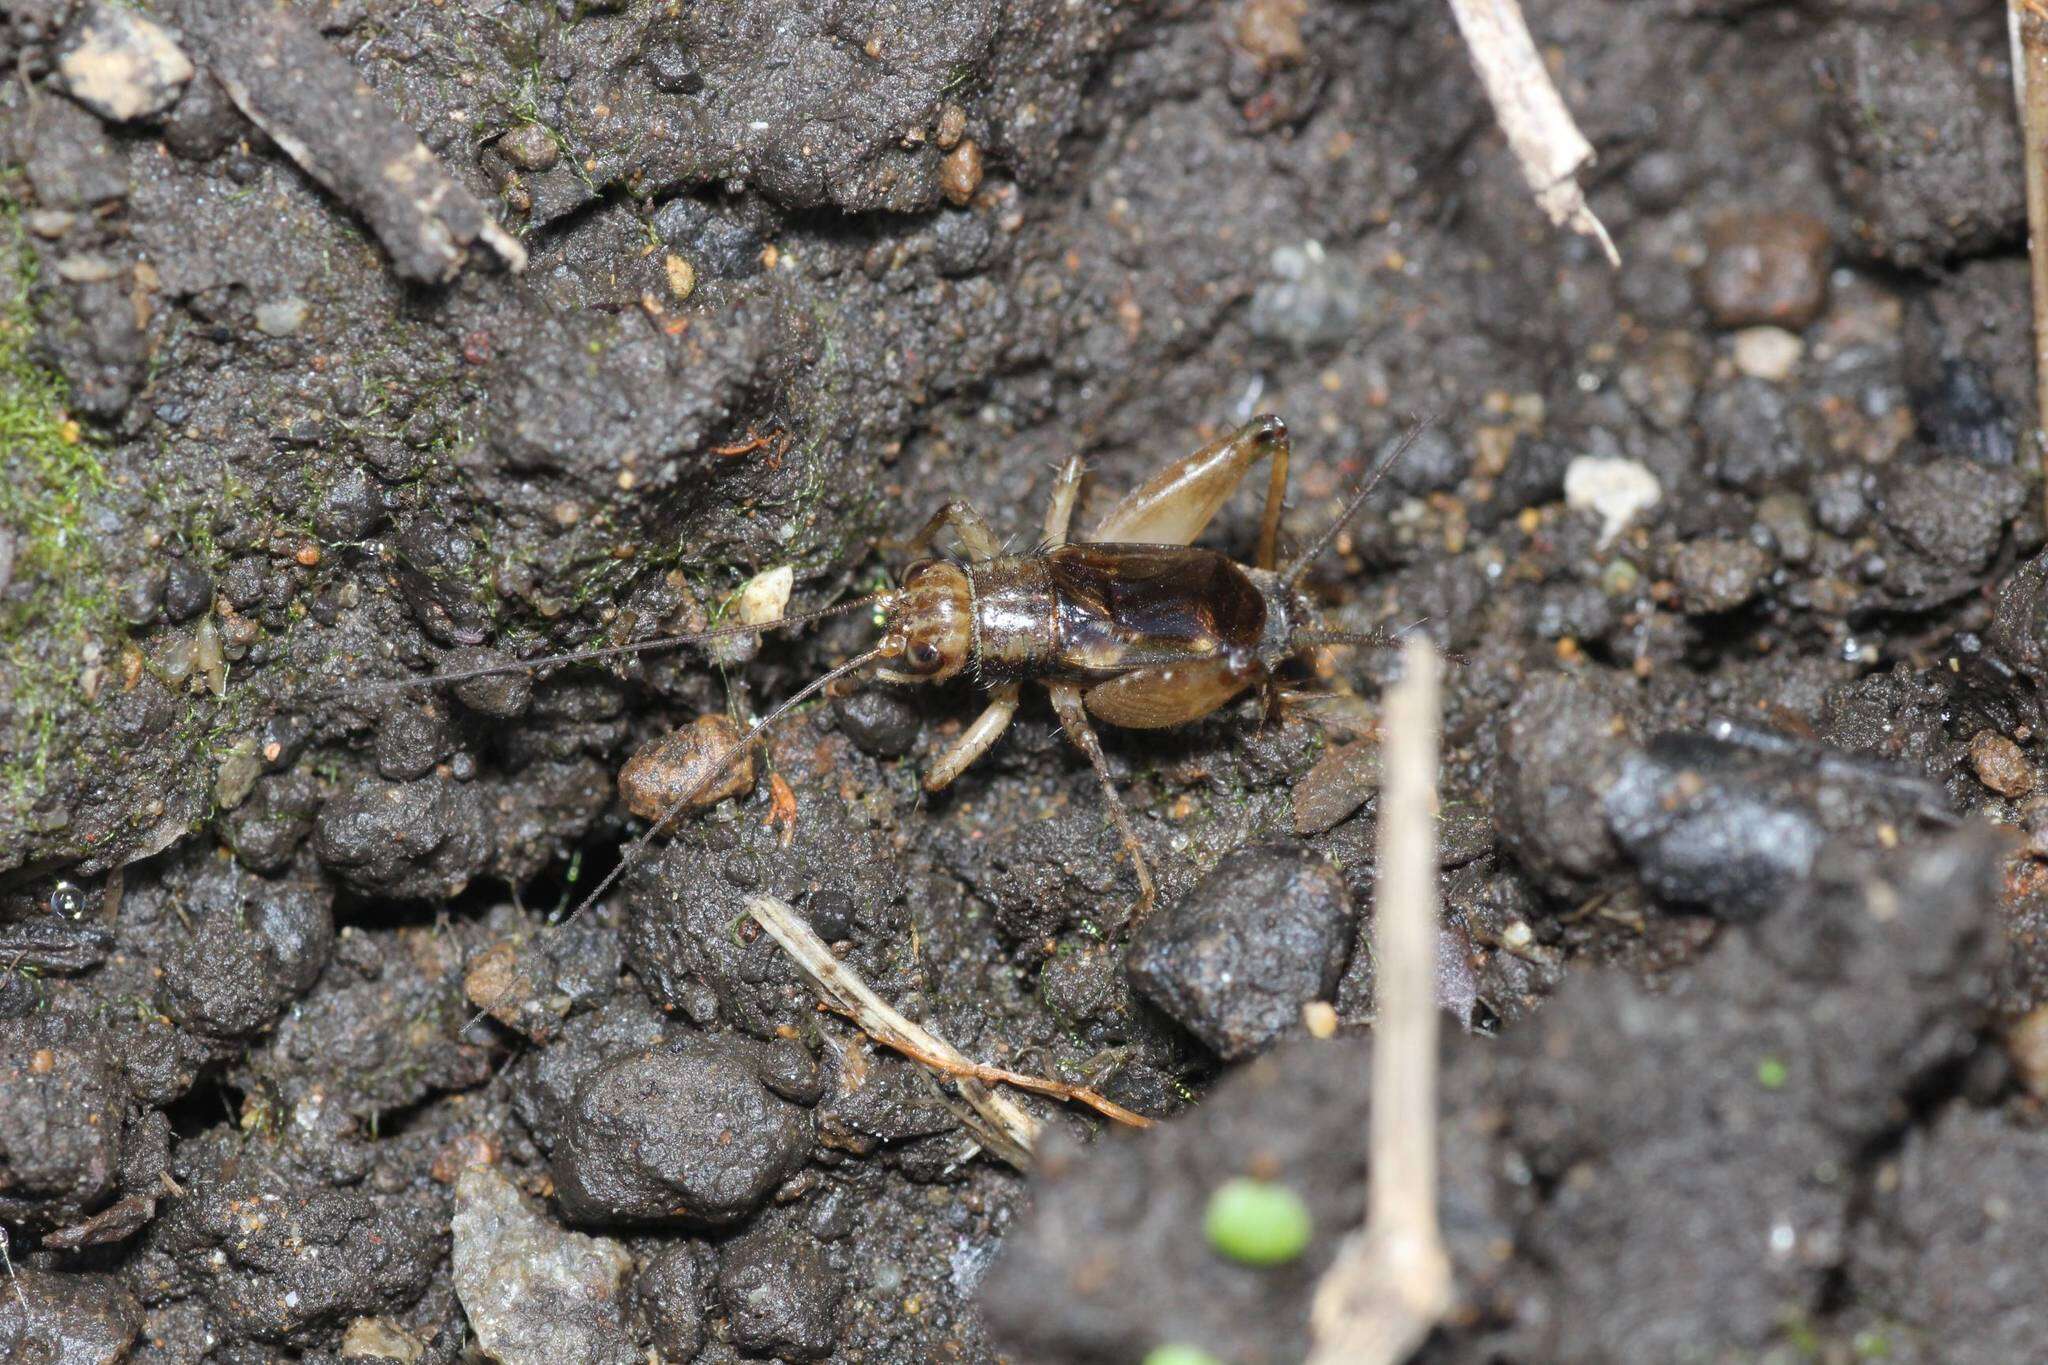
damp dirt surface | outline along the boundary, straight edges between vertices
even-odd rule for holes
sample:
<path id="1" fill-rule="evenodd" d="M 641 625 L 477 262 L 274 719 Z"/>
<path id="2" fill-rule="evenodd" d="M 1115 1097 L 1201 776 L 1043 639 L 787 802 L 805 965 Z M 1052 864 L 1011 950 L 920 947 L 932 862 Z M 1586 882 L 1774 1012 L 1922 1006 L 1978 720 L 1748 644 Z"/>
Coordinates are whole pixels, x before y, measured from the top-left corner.
<path id="1" fill-rule="evenodd" d="M 873 687 L 807 704 L 762 745 L 731 796 L 681 822 L 570 927 L 549 930 L 638 836 L 615 776 L 637 749 L 705 716 L 760 714 L 874 639 L 867 611 L 786 633 L 433 688 L 428 675 L 715 626 L 757 574 L 789 569 L 794 611 L 884 587 L 927 516 L 959 497 L 1028 549 L 1062 459 L 1087 459 L 1079 528 L 1164 463 L 1269 412 L 1293 435 L 1285 541 L 1305 545 L 1417 414 L 1433 424 L 1306 579 L 1336 630 L 1423 630 L 1449 650 L 1441 795 L 1444 1217 L 1457 1297 L 1428 1362 L 2007 1362 L 2040 1354 L 2048 1238 L 2048 575 L 2033 408 L 2021 178 L 2002 6 L 1895 0 L 1536 0 L 1528 17 L 1600 159 L 1587 184 L 1625 265 L 1544 222 L 1503 147 L 1444 6 L 1431 0 L 1132 5 L 1076 0 L 208 4 L 16 0 L 0 23 L 0 1227 L 0 1360 L 177 1362 L 1138 1361 L 1171 1346 L 1246 1365 L 1301 1359 L 1315 1281 L 1362 1214 L 1375 989 L 1371 934 L 1382 651 L 1329 649 L 1287 682 L 1335 699 L 1268 710 L 1255 695 L 1179 731 L 1104 735 L 1160 893 L 1146 923 L 1091 770 L 1033 690 L 996 749 L 938 795 L 918 775 L 983 704 L 974 686 Z M 1165 1123 L 1141 1135 L 1023 1096 L 1045 1128 L 1027 1176 L 956 1088 L 829 1013 L 745 903 L 785 900 L 884 999 L 974 1060 L 1078 1083 Z M 1279 1266 L 1234 1262 L 1203 1233 L 1211 1193 L 1241 1175 L 1290 1186 L 1313 1219 L 1306 1249 Z M 1248 487 L 1203 541 L 1248 557 L 1259 515 Z"/>

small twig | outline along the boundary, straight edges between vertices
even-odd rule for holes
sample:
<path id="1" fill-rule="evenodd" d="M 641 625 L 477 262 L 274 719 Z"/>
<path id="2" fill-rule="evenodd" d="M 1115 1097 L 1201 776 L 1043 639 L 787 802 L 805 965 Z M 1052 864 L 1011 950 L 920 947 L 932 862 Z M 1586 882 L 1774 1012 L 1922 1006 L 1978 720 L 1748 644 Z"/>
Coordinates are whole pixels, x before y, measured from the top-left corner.
<path id="1" fill-rule="evenodd" d="M 1116 1121 L 1138 1128 L 1151 1127 L 1154 1121 L 1120 1105 L 1087 1087 L 1013 1071 L 930 1050 L 913 1037 L 899 1038 L 876 1033 L 859 1009 L 843 1007 L 835 1002 L 826 1002 L 825 1007 L 856 1023 L 881 1042 L 926 1067 L 956 1079 L 972 1079 L 988 1084 L 1004 1084 L 1056 1099 L 1083 1104 Z"/>
<path id="2" fill-rule="evenodd" d="M 1415 637 L 1404 650 L 1404 679 L 1389 692 L 1385 709 L 1385 775 L 1381 796 L 1374 935 L 1379 987 L 1372 1078 L 1367 1225 L 1348 1240 L 1317 1289 L 1312 1316 L 1316 1345 L 1310 1365 L 1398 1365 L 1422 1343 L 1450 1305 L 1450 1270 L 1437 1219 L 1437 1079 L 1438 1019 L 1435 982 L 1440 911 L 1437 875 L 1436 800 L 1439 717 L 1437 655 L 1427 638 Z"/>
<path id="3" fill-rule="evenodd" d="M 929 1068 L 961 1082 L 963 1095 L 982 1117 L 1028 1155 L 1042 1125 L 1012 1101 L 985 1088 L 989 1085 L 1003 1084 L 1090 1107 L 1114 1120 L 1142 1128 L 1152 1122 L 1084 1087 L 977 1063 L 889 1006 L 846 965 L 833 956 L 829 948 L 790 907 L 768 896 L 750 898 L 747 910 L 785 950 L 821 992 L 827 1006 L 847 1016 L 870 1037 Z"/>
<path id="4" fill-rule="evenodd" d="M 1594 161 L 1594 150 L 1575 123 L 1538 52 L 1517 0 L 1448 0 L 1497 119 L 1537 201 L 1553 223 L 1594 239 L 1616 269 L 1622 263 L 1608 232 L 1589 208 L 1576 176 Z"/>
<path id="5" fill-rule="evenodd" d="M 11 1258 L 9 1229 L 0 1225 L 0 1265 L 4 1265 L 5 1271 L 23 1315 L 24 1338 L 33 1325 L 33 1318 L 28 1301 Z"/>
<path id="6" fill-rule="evenodd" d="M 2048 11 L 2039 0 L 2007 0 L 2011 66 L 2022 133 L 2036 367 L 2036 409 L 2032 440 L 2044 471 L 2044 516 L 2048 516 Z"/>

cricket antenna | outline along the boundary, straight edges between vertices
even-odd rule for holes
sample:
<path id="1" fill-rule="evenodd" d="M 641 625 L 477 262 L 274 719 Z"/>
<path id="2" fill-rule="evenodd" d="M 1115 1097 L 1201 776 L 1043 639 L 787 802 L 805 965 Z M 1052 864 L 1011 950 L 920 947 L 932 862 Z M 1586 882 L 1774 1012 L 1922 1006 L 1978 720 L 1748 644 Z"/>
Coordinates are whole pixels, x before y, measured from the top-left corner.
<path id="1" fill-rule="evenodd" d="M 1290 638 L 1290 648 L 1331 646 L 1349 646 L 1380 649 L 1398 648 L 1410 633 L 1424 622 L 1420 619 L 1394 631 L 1378 629 L 1359 631 L 1313 628 L 1296 630 Z M 1469 662 L 1465 654 L 1439 649 L 1439 658 L 1461 667 Z"/>
<path id="2" fill-rule="evenodd" d="M 566 916 L 548 927 L 559 928 L 574 922 L 642 857 L 654 838 L 705 791 L 709 790 L 758 738 L 800 704 L 834 682 L 903 649 L 902 638 L 891 634 L 877 646 L 822 674 L 755 721 L 744 736 L 726 749 L 698 783 L 672 800 L 653 822 L 622 849 L 619 861 Z"/>
<path id="3" fill-rule="evenodd" d="M 1406 453 L 1424 431 L 1439 419 L 1436 413 L 1413 422 L 1393 450 L 1379 460 L 1364 482 L 1349 499 L 1339 516 L 1316 537 L 1287 567 L 1280 576 L 1283 586 L 1294 587 L 1311 565 L 1328 547 L 1342 529 L 1353 520 L 1385 475 Z"/>
<path id="4" fill-rule="evenodd" d="M 786 615 L 773 622 L 758 624 L 732 624 L 694 633 L 662 636 L 640 642 L 594 648 L 524 660 L 516 660 L 469 669 L 374 682 L 368 688 L 405 689 L 444 685 L 511 673 L 530 672 L 564 665 L 594 662 L 687 644 L 702 643 L 800 625 L 828 617 L 850 613 L 875 604 L 894 600 L 895 591 L 872 594 L 828 607 Z"/>

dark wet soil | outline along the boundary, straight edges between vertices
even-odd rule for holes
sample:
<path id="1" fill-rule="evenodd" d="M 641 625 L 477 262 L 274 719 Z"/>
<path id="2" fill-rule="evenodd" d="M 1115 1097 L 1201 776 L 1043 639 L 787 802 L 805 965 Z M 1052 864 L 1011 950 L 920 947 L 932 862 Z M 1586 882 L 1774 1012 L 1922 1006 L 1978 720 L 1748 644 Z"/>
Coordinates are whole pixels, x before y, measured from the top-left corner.
<path id="1" fill-rule="evenodd" d="M 570 929 L 549 931 L 639 832 L 614 783 L 636 749 L 703 715 L 759 713 L 870 642 L 869 620 L 437 689 L 378 684 L 705 627 L 756 574 L 789 567 L 799 610 L 885 584 L 901 540 L 953 496 L 1029 545 L 1060 459 L 1087 457 L 1082 527 L 1152 469 L 1267 411 L 1294 433 L 1287 539 L 1304 544 L 1415 413 L 1441 416 L 1309 579 L 1339 629 L 1421 628 L 1466 658 L 1449 676 L 1440 837 L 1447 918 L 1444 1213 L 1458 1297 L 1429 1361 L 2000 1361 L 2040 1356 L 2048 1093 L 2048 573 L 2035 438 L 2020 167 L 2001 6 L 1892 0 L 1538 0 L 1528 15 L 1600 157 L 1590 196 L 1626 259 L 1619 273 L 1528 202 L 1442 5 L 1419 0 L 1130 6 L 1083 0 L 518 4 L 17 0 L 0 19 L 0 932 L 0 1359 L 30 1361 L 507 1360 L 1133 1361 L 1171 1345 L 1242 1363 L 1299 1359 L 1315 1279 L 1361 1214 L 1374 981 L 1370 934 L 1381 654 L 1335 650 L 1299 681 L 1353 701 L 1273 718 L 1252 698 L 1186 730 L 1105 740 L 1161 888 L 1146 926 L 1090 770 L 1034 695 L 998 748 L 938 796 L 917 775 L 981 704 L 973 687 L 874 688 L 805 708 L 765 746 L 742 793 L 691 819 Z M 1027 1098 L 1048 1125 L 1035 1177 L 995 1160 L 957 1090 L 828 1013 L 744 903 L 783 898 L 885 999 L 976 1060 L 1076 1081 L 1168 1124 L 1136 1137 Z M 1293 1187 L 1315 1222 L 1300 1258 L 1259 1269 L 1219 1256 L 1201 1231 L 1209 1194 L 1243 1174 Z M 1247 494 L 1207 540 L 1247 554 L 1258 514 Z"/>

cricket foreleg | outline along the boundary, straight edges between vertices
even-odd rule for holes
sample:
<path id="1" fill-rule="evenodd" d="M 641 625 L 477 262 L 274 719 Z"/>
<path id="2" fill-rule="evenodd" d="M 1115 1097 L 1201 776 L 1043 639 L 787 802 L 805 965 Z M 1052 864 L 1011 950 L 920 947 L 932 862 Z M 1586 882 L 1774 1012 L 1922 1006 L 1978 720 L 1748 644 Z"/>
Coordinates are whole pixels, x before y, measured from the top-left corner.
<path id="1" fill-rule="evenodd" d="M 977 509 L 963 500 L 953 499 L 940 508 L 906 544 L 906 551 L 913 559 L 927 553 L 941 529 L 951 529 L 972 562 L 995 558 L 1000 553 L 1000 544 L 990 526 Z"/>
<path id="2" fill-rule="evenodd" d="M 1072 514 L 1084 470 L 1082 462 L 1078 456 L 1071 456 L 1061 467 L 1055 482 L 1052 496 L 1048 506 L 1044 525 L 1045 546 L 1048 550 L 1059 548 L 1067 543 Z"/>
<path id="3" fill-rule="evenodd" d="M 965 730 L 945 748 L 927 770 L 922 780 L 923 788 L 929 792 L 941 791 L 991 748 L 1009 726 L 1019 705 L 1020 687 L 1012 682 L 996 689 L 989 704 Z"/>

